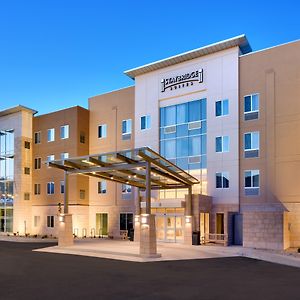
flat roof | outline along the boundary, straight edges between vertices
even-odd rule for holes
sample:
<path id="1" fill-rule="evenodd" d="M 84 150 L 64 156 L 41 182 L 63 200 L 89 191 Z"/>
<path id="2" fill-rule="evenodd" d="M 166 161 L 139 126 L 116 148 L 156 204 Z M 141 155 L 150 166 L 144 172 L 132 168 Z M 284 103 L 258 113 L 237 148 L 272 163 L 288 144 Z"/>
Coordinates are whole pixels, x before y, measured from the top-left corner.
<path id="1" fill-rule="evenodd" d="M 153 71 L 160 69 L 165 68 L 172 65 L 180 63 L 203 56 L 234 47 L 238 46 L 242 54 L 250 53 L 252 49 L 247 39 L 245 34 L 243 34 L 238 36 L 215 43 L 196 49 L 164 59 L 151 63 L 135 68 L 123 72 L 128 76 L 133 79 L 137 76 Z"/>
<path id="2" fill-rule="evenodd" d="M 49 167 L 61 169 L 65 171 L 69 174 L 80 174 L 97 178 L 104 180 L 112 181 L 137 187 L 143 190 L 146 189 L 146 174 L 147 164 L 150 163 L 151 171 L 150 179 L 151 185 L 151 189 L 163 189 L 186 188 L 195 184 L 199 183 L 198 179 L 192 176 L 148 147 L 143 147 L 134 149 L 100 154 L 84 156 L 59 160 L 51 161 L 47 163 Z"/>
<path id="3" fill-rule="evenodd" d="M 26 111 L 32 113 L 33 115 L 37 113 L 37 111 L 22 105 L 18 105 L 18 106 L 13 107 L 0 111 L 0 117 L 11 114 L 16 113 L 22 111 Z"/>

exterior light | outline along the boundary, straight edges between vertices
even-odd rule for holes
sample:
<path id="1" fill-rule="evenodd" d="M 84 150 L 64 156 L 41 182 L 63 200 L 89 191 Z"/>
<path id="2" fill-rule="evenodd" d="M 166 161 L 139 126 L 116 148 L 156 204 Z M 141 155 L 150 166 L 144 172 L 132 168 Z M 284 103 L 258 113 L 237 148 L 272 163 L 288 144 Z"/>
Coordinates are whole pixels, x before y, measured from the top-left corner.
<path id="1" fill-rule="evenodd" d="M 140 217 L 141 216 L 137 215 L 135 217 L 135 221 L 137 224 L 140 220 Z"/>
<path id="2" fill-rule="evenodd" d="M 94 165 L 95 164 L 90 161 L 85 159 L 80 162 L 82 162 L 90 165 Z"/>
<path id="3" fill-rule="evenodd" d="M 149 215 L 148 214 L 144 214 L 142 215 L 141 216 L 141 224 L 145 224 L 144 225 L 148 224 L 148 219 Z"/>
<path id="4" fill-rule="evenodd" d="M 93 172 L 91 173 L 95 175 L 96 173 L 97 172 Z"/>
<path id="5" fill-rule="evenodd" d="M 115 178 L 112 176 L 109 178 L 112 180 Z"/>
<path id="6" fill-rule="evenodd" d="M 138 176 L 135 175 L 132 177 L 136 178 Z"/>
<path id="7" fill-rule="evenodd" d="M 129 184 L 129 181 L 126 181 L 126 184 Z"/>
<path id="8" fill-rule="evenodd" d="M 191 218 L 193 217 L 189 216 L 185 216 L 185 223 L 191 223 Z"/>
<path id="9" fill-rule="evenodd" d="M 64 216 L 65 215 L 60 215 L 59 218 L 59 222 L 64 222 L 65 221 L 64 218 L 65 220 Z"/>
<path id="10" fill-rule="evenodd" d="M 130 180 L 131 176 L 131 175 L 129 175 L 128 177 Z"/>

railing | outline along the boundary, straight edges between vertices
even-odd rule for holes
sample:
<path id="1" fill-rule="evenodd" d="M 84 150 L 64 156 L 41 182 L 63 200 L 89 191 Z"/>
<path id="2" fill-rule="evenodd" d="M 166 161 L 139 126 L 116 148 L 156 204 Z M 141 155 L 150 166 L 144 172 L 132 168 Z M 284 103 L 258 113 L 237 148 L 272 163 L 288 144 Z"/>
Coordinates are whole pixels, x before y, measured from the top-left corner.
<path id="1" fill-rule="evenodd" d="M 228 235 L 226 234 L 221 234 L 209 233 L 204 235 L 204 243 L 220 243 L 226 245 L 228 244 Z"/>

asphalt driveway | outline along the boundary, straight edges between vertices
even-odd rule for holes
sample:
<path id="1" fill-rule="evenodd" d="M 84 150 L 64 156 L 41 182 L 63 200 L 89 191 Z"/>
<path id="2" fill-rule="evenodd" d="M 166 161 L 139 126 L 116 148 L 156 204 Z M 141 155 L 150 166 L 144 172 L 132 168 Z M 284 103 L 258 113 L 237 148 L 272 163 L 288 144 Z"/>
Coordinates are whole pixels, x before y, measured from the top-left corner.
<path id="1" fill-rule="evenodd" d="M 0 242 L 0 299 L 143 299 L 262 299 L 300 299 L 300 269 L 241 257 L 204 259 L 200 260 L 170 261 L 147 263 L 128 262 L 97 258 L 69 255 L 33 252 L 32 249 L 45 247 L 50 244 L 39 244 Z"/>

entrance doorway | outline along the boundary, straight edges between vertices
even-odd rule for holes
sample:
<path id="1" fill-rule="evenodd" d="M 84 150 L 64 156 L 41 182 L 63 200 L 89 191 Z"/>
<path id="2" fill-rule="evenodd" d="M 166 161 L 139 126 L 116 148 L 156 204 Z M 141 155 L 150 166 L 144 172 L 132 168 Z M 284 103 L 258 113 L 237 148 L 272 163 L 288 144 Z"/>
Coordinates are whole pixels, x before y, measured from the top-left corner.
<path id="1" fill-rule="evenodd" d="M 100 236 L 108 236 L 108 214 L 106 213 L 97 213 L 96 216 L 96 234 L 98 234 Z"/>
<path id="2" fill-rule="evenodd" d="M 183 234 L 183 216 L 173 215 L 156 215 L 155 220 L 156 218 L 156 224 L 157 240 L 165 242 L 174 242 L 172 243 L 180 242 L 178 243 L 183 242 L 184 237 Z"/>
<path id="3" fill-rule="evenodd" d="M 224 234 L 224 213 L 217 213 L 216 216 L 216 233 L 219 234 Z"/>

